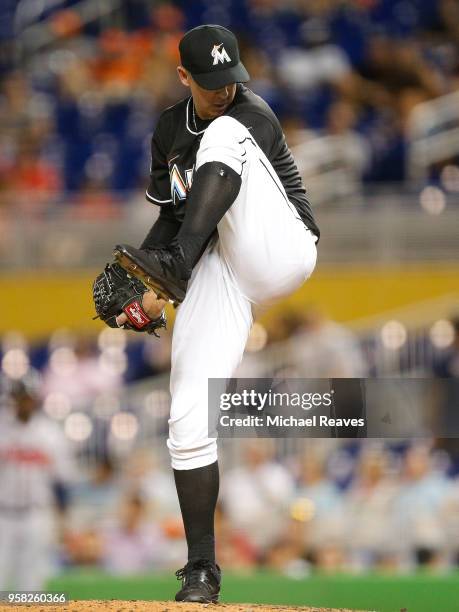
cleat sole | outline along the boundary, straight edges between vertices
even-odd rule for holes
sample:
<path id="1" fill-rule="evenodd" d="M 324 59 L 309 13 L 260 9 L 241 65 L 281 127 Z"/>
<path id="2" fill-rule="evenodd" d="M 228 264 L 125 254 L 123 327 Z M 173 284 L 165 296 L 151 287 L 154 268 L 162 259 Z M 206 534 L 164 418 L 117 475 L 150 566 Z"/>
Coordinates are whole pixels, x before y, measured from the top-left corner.
<path id="1" fill-rule="evenodd" d="M 142 267 L 134 262 L 127 253 L 119 249 L 115 249 L 113 254 L 116 262 L 129 273 L 136 277 L 139 280 L 150 290 L 154 291 L 158 299 L 164 299 L 176 309 L 180 303 L 175 295 L 171 293 L 150 275 L 142 269 Z"/>

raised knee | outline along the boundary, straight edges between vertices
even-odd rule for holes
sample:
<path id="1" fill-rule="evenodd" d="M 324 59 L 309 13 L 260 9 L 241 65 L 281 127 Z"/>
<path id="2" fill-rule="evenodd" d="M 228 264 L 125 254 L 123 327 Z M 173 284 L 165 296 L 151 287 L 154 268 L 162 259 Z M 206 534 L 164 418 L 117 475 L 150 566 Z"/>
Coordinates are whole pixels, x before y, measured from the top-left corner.
<path id="1" fill-rule="evenodd" d="M 221 116 L 212 121 L 212 122 L 208 127 L 205 132 L 201 143 L 207 139 L 211 139 L 223 143 L 227 142 L 238 141 L 251 133 L 248 130 L 241 122 L 234 118 L 229 116 Z"/>
<path id="2" fill-rule="evenodd" d="M 218 161 L 224 163 L 231 167 L 234 171 L 241 175 L 246 156 L 245 140 L 250 134 L 245 126 L 235 119 L 227 116 L 223 116 L 214 120 L 206 130 L 202 139 L 200 145 L 196 158 L 196 170 L 206 162 Z"/>

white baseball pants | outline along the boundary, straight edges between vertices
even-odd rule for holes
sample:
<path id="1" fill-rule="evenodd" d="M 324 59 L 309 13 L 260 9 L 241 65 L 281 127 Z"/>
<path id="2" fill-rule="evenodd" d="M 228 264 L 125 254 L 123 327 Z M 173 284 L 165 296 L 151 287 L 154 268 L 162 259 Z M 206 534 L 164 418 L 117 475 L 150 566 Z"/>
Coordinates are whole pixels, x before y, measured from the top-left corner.
<path id="1" fill-rule="evenodd" d="M 218 225 L 218 240 L 209 246 L 194 269 L 185 299 L 178 309 L 174 328 L 172 346 L 171 389 L 172 400 L 168 444 L 173 469 L 184 470 L 206 466 L 217 460 L 217 439 L 208 437 L 208 378 L 230 378 L 241 360 L 252 323 L 252 305 L 278 298 L 295 290 L 311 275 L 316 263 L 316 237 L 305 227 L 293 205 L 289 202 L 284 189 L 272 166 L 245 126 L 233 118 L 223 116 L 213 121 L 204 133 L 196 158 L 196 170 L 206 162 L 221 161 L 241 175 L 242 183 L 238 196 Z"/>
<path id="2" fill-rule="evenodd" d="M 43 590 L 51 571 L 52 539 L 52 519 L 50 510 L 36 509 L 24 514 L 11 515 L 0 513 L 0 590 L 37 591 Z"/>

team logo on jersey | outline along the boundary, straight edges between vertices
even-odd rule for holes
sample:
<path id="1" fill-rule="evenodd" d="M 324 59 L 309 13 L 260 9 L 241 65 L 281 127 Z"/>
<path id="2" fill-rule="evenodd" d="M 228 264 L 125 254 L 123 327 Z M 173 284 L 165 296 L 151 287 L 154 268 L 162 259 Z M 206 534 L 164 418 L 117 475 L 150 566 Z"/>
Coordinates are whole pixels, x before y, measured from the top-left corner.
<path id="1" fill-rule="evenodd" d="M 212 47 L 211 55 L 214 59 L 213 64 L 214 66 L 218 64 L 219 62 L 224 63 L 225 61 L 230 62 L 231 62 L 231 60 L 224 47 L 223 48 L 223 43 L 219 43 L 221 44 L 215 44 L 213 48 Z"/>
<path id="2" fill-rule="evenodd" d="M 193 168 L 185 170 L 185 180 L 182 176 L 176 164 L 175 163 L 170 171 L 171 196 L 175 205 L 177 199 L 179 200 L 183 200 L 187 197 L 187 193 L 190 188 L 192 184 Z"/>

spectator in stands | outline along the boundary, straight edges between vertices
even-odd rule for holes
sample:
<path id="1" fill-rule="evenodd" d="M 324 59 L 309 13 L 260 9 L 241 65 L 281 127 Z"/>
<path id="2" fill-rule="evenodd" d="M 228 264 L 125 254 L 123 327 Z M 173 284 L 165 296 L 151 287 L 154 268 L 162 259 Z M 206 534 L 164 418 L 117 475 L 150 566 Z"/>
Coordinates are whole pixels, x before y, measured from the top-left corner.
<path id="1" fill-rule="evenodd" d="M 142 83 L 149 100 L 153 102 L 156 108 L 162 109 L 175 103 L 180 97 L 184 97 L 186 93 L 176 77 L 175 73 L 176 67 L 180 62 L 177 55 L 178 43 L 181 35 L 172 34 L 170 35 L 163 33 L 155 38 L 155 44 L 154 51 L 147 59 L 145 64 Z"/>
<path id="2" fill-rule="evenodd" d="M 155 375 L 163 373 L 169 372 L 170 368 L 171 350 L 171 329 L 162 331 L 160 339 L 149 337 L 145 339 L 143 350 L 143 355 L 145 368 Z"/>
<path id="3" fill-rule="evenodd" d="M 365 362 L 357 339 L 349 329 L 338 323 L 328 319 L 316 309 L 312 307 L 303 316 L 302 324 L 292 339 L 290 346 L 291 361 L 295 364 L 299 377 L 303 376 L 307 378 L 357 378 L 365 376 Z"/>
<path id="4" fill-rule="evenodd" d="M 123 575 L 144 573 L 152 568 L 167 567 L 168 551 L 168 543 L 158 524 L 153 522 L 148 515 L 148 509 L 145 501 L 137 491 L 127 495 L 123 500 L 120 513 L 115 523 L 105 528 L 101 534 L 102 546 L 102 563 L 104 568 L 111 573 Z"/>
<path id="5" fill-rule="evenodd" d="M 293 337 L 298 333 L 299 334 L 304 323 L 304 319 L 302 313 L 292 308 L 285 308 L 277 315 L 269 325 L 268 329 L 269 335 L 269 343 L 281 342 Z"/>
<path id="6" fill-rule="evenodd" d="M 442 525 L 445 531 L 446 551 L 452 566 L 459 567 L 459 477 L 456 476 L 449 490 L 441 503 L 440 514 Z"/>
<path id="7" fill-rule="evenodd" d="M 75 487 L 74 502 L 72 506 L 72 524 L 76 531 L 83 531 L 87 528 L 97 528 L 112 517 L 122 495 L 120 477 L 112 460 L 109 456 L 105 455 L 96 460 L 88 479 L 81 482 Z"/>
<path id="8" fill-rule="evenodd" d="M 281 538 L 269 549 L 266 557 L 268 565 L 293 575 L 308 571 L 308 565 L 312 564 L 325 571 L 333 569 L 339 570 L 344 559 L 343 538 L 344 529 L 342 496 L 336 486 L 326 473 L 326 458 L 312 439 L 300 460 L 299 483 L 290 507 L 289 515 L 286 519 L 285 528 Z"/>
<path id="9" fill-rule="evenodd" d="M 59 347 L 52 351 L 49 362 L 44 373 L 44 390 L 45 394 L 58 393 L 68 396 L 74 405 L 87 402 L 94 399 L 99 394 L 109 392 L 116 392 L 122 384 L 122 376 L 125 356 L 117 351 L 106 350 L 99 354 L 97 347 L 90 337 L 80 336 L 75 339 L 74 346 L 69 345 Z"/>
<path id="10" fill-rule="evenodd" d="M 351 70 L 350 62 L 344 51 L 330 39 L 330 34 L 325 27 L 312 30 L 311 35 L 302 46 L 292 47 L 286 46 L 282 51 L 278 60 L 278 69 L 283 85 L 297 94 L 301 92 L 306 93 L 325 85 L 334 85 L 349 77 Z M 302 31 L 308 32 L 307 27 Z"/>
<path id="11" fill-rule="evenodd" d="M 221 564 L 225 567 L 232 571 L 242 571 L 246 572 L 255 566 L 257 562 L 257 551 L 250 541 L 250 538 L 241 530 L 235 529 L 224 510 L 221 504 L 216 507 L 215 522 L 217 554 Z"/>
<path id="12" fill-rule="evenodd" d="M 346 493 L 344 501 L 344 506 L 347 523 L 347 544 L 350 550 L 352 567 L 357 570 L 385 563 L 386 559 L 392 557 L 398 548 L 398 536 L 394 531 L 393 523 L 394 505 L 400 486 L 391 473 L 390 456 L 382 447 L 371 445 L 363 449 L 358 461 L 356 473 L 349 489 Z"/>
<path id="13" fill-rule="evenodd" d="M 453 338 L 451 344 L 446 348 L 437 352 L 433 365 L 433 372 L 434 376 L 440 379 L 440 383 L 437 396 L 436 395 L 437 405 L 434 409 L 434 421 L 439 431 L 446 434 L 445 438 L 443 441 L 443 446 L 448 449 L 453 458 L 459 459 L 459 446 L 457 443 L 457 435 L 459 432 L 459 412 L 457 409 L 459 402 L 459 317 L 457 316 L 451 319 L 453 330 Z"/>
<path id="14" fill-rule="evenodd" d="M 297 114 L 291 114 L 284 111 L 281 115 L 281 124 L 288 144 L 290 148 L 294 148 L 299 145 L 305 144 L 310 139 L 315 137 L 317 135 L 313 131 L 308 129 L 305 118 Z"/>
<path id="15" fill-rule="evenodd" d="M 457 45 L 459 42 L 459 7 L 456 0 L 439 0 L 441 21 L 450 40 Z"/>
<path id="16" fill-rule="evenodd" d="M 109 219 L 118 218 L 122 215 L 119 203 L 113 196 L 106 181 L 88 178 L 83 183 L 80 190 L 76 195 L 72 202 L 76 210 L 71 210 L 70 216 L 74 218 L 95 219 Z"/>
<path id="17" fill-rule="evenodd" d="M 348 161 L 349 169 L 354 171 L 355 175 L 360 179 L 368 168 L 371 157 L 371 150 L 363 136 L 357 132 L 358 112 L 357 107 L 349 101 L 343 98 L 332 103 L 329 108 L 327 113 L 325 130 L 323 136 L 328 135 L 340 137 L 340 145 Z"/>
<path id="18" fill-rule="evenodd" d="M 52 101 L 51 97 L 34 90 L 25 75 L 13 71 L 4 81 L 0 90 L 0 189 L 14 191 L 14 197 L 10 196 L 10 205 L 14 205 L 16 210 L 20 206 L 26 210 L 27 214 L 41 213 L 46 206 L 54 203 L 54 197 L 60 190 L 62 182 L 59 167 L 49 154 L 54 128 Z"/>
<path id="19" fill-rule="evenodd" d="M 310 508 L 310 516 L 306 524 L 306 537 L 309 547 L 317 547 L 330 540 L 332 536 L 336 541 L 341 537 L 344 525 L 342 499 L 339 490 L 332 480 L 326 474 L 326 460 L 311 444 L 311 448 L 307 449 L 301 459 L 300 468 L 300 477 L 294 503 L 305 504 Z"/>
<path id="20" fill-rule="evenodd" d="M 43 214 L 55 201 L 56 195 L 60 192 L 61 186 L 60 172 L 56 166 L 42 158 L 40 154 L 40 143 L 32 141 L 27 134 L 19 145 L 15 160 L 7 170 L 7 177 L 4 181 L 14 200 L 15 211 L 21 209 L 29 218 Z"/>
<path id="21" fill-rule="evenodd" d="M 449 493 L 451 486 L 444 473 L 435 469 L 430 449 L 425 445 L 413 445 L 406 453 L 399 490 L 394 503 L 396 533 L 398 533 L 402 550 L 406 557 L 416 563 L 430 567 L 434 567 L 446 560 L 440 554 L 446 543 L 444 530 L 442 526 L 440 512 L 442 502 Z"/>
<path id="22" fill-rule="evenodd" d="M 297 577 L 301 577 L 308 572 L 308 568 L 309 564 L 307 560 L 309 552 L 305 541 L 304 530 L 304 521 L 300 518 L 286 516 L 283 530 L 280 532 L 279 536 L 268 548 L 261 558 L 261 565 L 273 570 Z"/>
<path id="23" fill-rule="evenodd" d="M 120 481 L 116 473 L 115 466 L 109 456 L 105 455 L 96 459 L 88 476 L 84 477 L 75 487 L 70 510 L 69 527 L 65 534 L 64 541 L 64 559 L 68 564 L 87 565 L 92 565 L 100 562 L 102 551 L 100 534 L 103 527 L 112 520 L 121 496 Z"/>
<path id="24" fill-rule="evenodd" d="M 146 500 L 153 505 L 155 517 L 162 519 L 169 517 L 181 517 L 173 478 L 169 471 L 166 471 L 160 468 L 158 460 L 150 449 L 143 448 L 139 448 L 134 450 L 122 467 L 122 479 L 125 485 L 138 489 Z"/>
<path id="25" fill-rule="evenodd" d="M 439 354 L 434 365 L 434 371 L 435 375 L 441 378 L 459 378 L 459 316 L 453 317 L 451 322 L 453 327 L 454 333 L 453 340 L 448 348 Z"/>
<path id="26" fill-rule="evenodd" d="M 11 72 L 3 81 L 0 91 L 0 122 L 2 139 L 6 136 L 16 137 L 21 134 L 22 129 L 29 126 L 28 104 L 31 96 L 31 90 L 29 82 L 26 75 L 18 72 Z"/>
<path id="27" fill-rule="evenodd" d="M 329 541 L 322 544 L 312 551 L 311 555 L 312 561 L 316 569 L 321 573 L 336 575 L 337 572 L 342 572 L 347 566 L 347 561 L 346 554 L 341 541 L 340 540 L 336 541 L 330 538 Z"/>
<path id="28" fill-rule="evenodd" d="M 258 550 L 259 554 L 278 538 L 283 528 L 284 516 L 294 492 L 294 481 L 288 470 L 274 459 L 272 441 L 265 438 L 246 442 L 243 447 L 242 464 L 228 472 L 222 487 L 221 498 L 224 511 L 236 530 L 240 530 L 248 537 L 252 545 Z"/>

